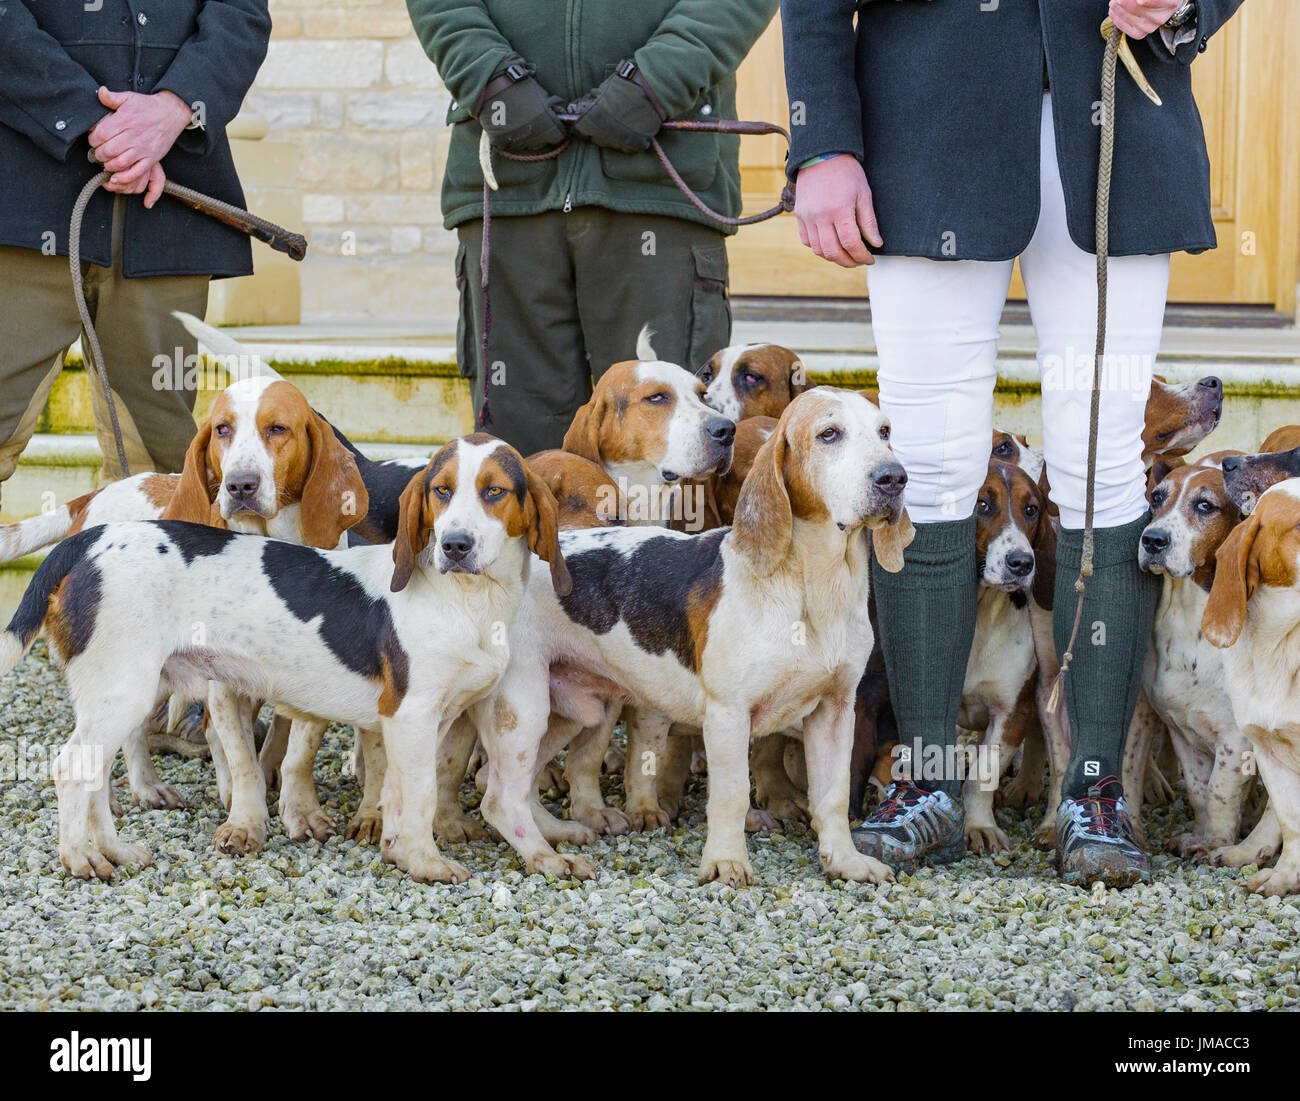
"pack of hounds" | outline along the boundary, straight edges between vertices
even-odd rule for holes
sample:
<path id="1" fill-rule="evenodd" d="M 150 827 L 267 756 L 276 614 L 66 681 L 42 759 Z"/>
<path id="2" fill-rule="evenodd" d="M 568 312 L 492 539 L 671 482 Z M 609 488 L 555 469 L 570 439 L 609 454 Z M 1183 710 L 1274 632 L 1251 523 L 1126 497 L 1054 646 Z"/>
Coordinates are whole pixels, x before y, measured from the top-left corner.
<path id="1" fill-rule="evenodd" d="M 200 700 L 220 797 L 229 814 L 213 838 L 219 850 L 255 854 L 268 838 L 267 790 L 278 785 L 280 822 L 290 838 L 327 840 L 338 828 L 316 794 L 312 769 L 330 720 L 352 725 L 363 797 L 345 832 L 422 882 L 464 882 L 471 874 L 436 845 L 500 836 L 531 872 L 588 879 L 597 869 L 578 849 L 602 835 L 666 827 L 678 813 L 690 773 L 707 770 L 707 828 L 699 881 L 753 882 L 745 835 L 792 819 L 811 822 L 825 875 L 870 883 L 893 879 L 890 868 L 854 849 L 849 822 L 897 766 L 897 741 L 869 591 L 871 557 L 895 572 L 913 532 L 904 507 L 906 478 L 873 393 L 811 385 L 796 353 L 771 343 L 725 347 L 697 373 L 658 359 L 644 330 L 636 356 L 604 373 L 558 449 L 526 457 L 486 433 L 451 440 L 428 460 L 369 461 L 288 382 L 268 371 L 235 382 L 217 398 L 178 475 L 142 474 L 109 485 L 49 513 L 0 528 L 0 562 L 53 543 L 0 642 L 0 674 L 14 668 L 43 628 L 66 680 L 76 727 L 55 760 L 61 862 L 73 876 L 111 879 L 116 865 L 148 863 L 148 849 L 118 837 L 108 775 L 121 748 L 134 796 L 153 808 L 181 805 L 153 768 L 147 736 L 152 721 Z M 1156 377 L 1146 405 L 1145 457 L 1153 519 L 1141 538 L 1140 564 L 1164 580 L 1123 772 L 1138 831 L 1142 803 L 1168 799 L 1181 772 L 1195 822 L 1170 844 L 1182 857 L 1235 866 L 1276 862 L 1244 882 L 1268 895 L 1300 891 L 1300 425 L 1273 431 L 1255 455 L 1221 450 L 1184 462 L 1220 421 L 1224 391 L 1215 377 L 1174 386 Z M 959 724 L 996 762 L 992 782 L 966 781 L 967 845 L 976 855 L 1009 847 L 993 807 L 1047 802 L 1036 842 L 1048 848 L 1069 748 L 1068 718 L 1046 706 L 1057 665 L 1050 626 L 1057 524 L 1041 457 L 1022 436 L 996 431 L 977 508 L 980 596 Z M 623 768 L 624 806 L 606 804 L 601 774 Z M 468 773 L 482 790 L 481 819 L 462 808 L 459 792 Z M 186 318 L 212 351 L 240 351 L 228 337 Z M 541 795 L 567 789 L 567 818 L 552 814 Z M 618 722 L 626 724 L 626 751 L 610 745 Z M 648 495 L 660 508 L 634 510 L 630 499 Z"/>

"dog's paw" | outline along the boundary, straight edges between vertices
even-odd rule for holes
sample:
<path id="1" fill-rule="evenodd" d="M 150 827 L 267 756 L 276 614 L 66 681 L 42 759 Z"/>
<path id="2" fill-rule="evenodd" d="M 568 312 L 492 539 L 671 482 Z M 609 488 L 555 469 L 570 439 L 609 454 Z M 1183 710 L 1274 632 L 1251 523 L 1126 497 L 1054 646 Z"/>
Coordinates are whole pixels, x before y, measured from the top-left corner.
<path id="1" fill-rule="evenodd" d="M 1166 804 L 1172 801 L 1174 797 L 1174 789 L 1166 776 L 1153 764 L 1149 764 L 1146 770 L 1143 793 L 1144 804 L 1153 806 Z"/>
<path id="2" fill-rule="evenodd" d="M 1205 857 L 1206 862 L 1214 866 L 1243 867 L 1253 864 L 1262 864 L 1272 859 L 1275 854 L 1275 848 L 1271 845 L 1249 845 L 1242 843 L 1212 850 Z"/>
<path id="3" fill-rule="evenodd" d="M 1036 803 L 1043 797 L 1044 783 L 1041 775 L 1034 780 L 1023 772 L 1018 774 L 995 794 L 995 805 L 1010 808 L 1026 808 Z"/>
<path id="4" fill-rule="evenodd" d="M 148 866 L 153 863 L 152 856 L 147 848 L 113 839 L 96 845 L 89 843 L 76 846 L 60 846 L 59 852 L 61 863 L 72 876 L 83 879 L 97 878 L 107 882 L 113 878 L 115 866 L 131 865 Z"/>
<path id="5" fill-rule="evenodd" d="M 237 824 L 226 821 L 214 833 L 214 847 L 219 851 L 235 854 L 249 855 L 260 851 L 264 846 L 267 835 L 267 827 L 265 822 L 257 823 Z"/>
<path id="6" fill-rule="evenodd" d="M 1186 832 L 1170 838 L 1166 844 L 1167 851 L 1184 859 L 1205 859 L 1208 853 L 1222 847 L 1216 842 L 1207 840 L 1192 832 Z"/>
<path id="7" fill-rule="evenodd" d="M 1003 831 L 995 826 L 982 826 L 972 825 L 968 823 L 966 827 L 966 835 L 968 848 L 974 854 L 978 855 L 1009 851 L 1011 847 L 1009 839 Z"/>
<path id="8" fill-rule="evenodd" d="M 623 812 L 615 808 L 602 806 L 593 808 L 570 809 L 571 817 L 599 835 L 623 835 L 629 831 L 629 820 Z"/>
<path id="9" fill-rule="evenodd" d="M 469 881 L 470 871 L 457 862 L 446 859 L 435 853 L 406 854 L 399 845 L 391 845 L 383 852 L 382 857 L 386 862 L 391 863 L 407 873 L 418 882 L 431 883 L 460 884 Z"/>
<path id="10" fill-rule="evenodd" d="M 562 820 L 546 815 L 538 825 L 548 844 L 566 843 L 581 846 L 594 844 L 597 839 L 597 833 L 580 822 L 569 820 Z"/>
<path id="11" fill-rule="evenodd" d="M 133 786 L 132 790 L 138 802 L 143 806 L 153 809 L 179 809 L 185 806 L 185 800 L 178 791 L 170 785 L 159 780 L 155 782 L 143 783 L 138 786 Z"/>
<path id="12" fill-rule="evenodd" d="M 761 808 L 781 822 L 809 822 L 809 816 L 806 806 L 793 797 L 779 796 L 768 799 L 760 804 Z"/>
<path id="13" fill-rule="evenodd" d="M 1300 892 L 1300 876 L 1291 868 L 1285 868 L 1279 865 L 1273 868 L 1261 870 L 1245 880 L 1244 885 L 1247 890 L 1261 895 L 1274 896 L 1293 894 Z"/>
<path id="14" fill-rule="evenodd" d="M 1033 845 L 1037 848 L 1044 851 L 1054 851 L 1057 846 L 1056 832 L 1054 822 L 1049 815 L 1033 834 L 1031 840 Z"/>
<path id="15" fill-rule="evenodd" d="M 356 841 L 359 845 L 377 844 L 382 836 L 383 824 L 382 813 L 378 810 L 370 810 L 362 808 L 350 819 L 345 831 L 345 839 Z"/>
<path id="16" fill-rule="evenodd" d="M 567 793 L 569 786 L 562 767 L 552 759 L 540 772 L 538 778 L 538 790 L 543 792 L 554 790 L 561 794 Z"/>
<path id="17" fill-rule="evenodd" d="M 702 861 L 699 873 L 699 884 L 717 882 L 734 887 L 753 885 L 754 879 L 752 867 L 747 858 L 735 860 L 729 859 L 713 859 L 709 858 Z"/>
<path id="18" fill-rule="evenodd" d="M 762 832 L 779 829 L 780 824 L 776 816 L 768 811 L 751 806 L 747 812 L 744 827 L 746 832 Z"/>
<path id="19" fill-rule="evenodd" d="M 450 844 L 489 840 L 493 833 L 486 824 L 462 813 L 458 815 L 435 816 L 434 831 L 437 837 L 444 842 Z"/>
<path id="20" fill-rule="evenodd" d="M 612 745 L 607 749 L 602 762 L 602 771 L 608 775 L 622 775 L 626 765 L 626 752 L 621 746 Z"/>
<path id="21" fill-rule="evenodd" d="M 819 859 L 824 872 L 829 877 L 851 881 L 877 884 L 887 882 L 893 882 L 895 878 L 893 870 L 887 865 L 873 858 L 857 852 L 853 852 L 836 857 L 829 854 L 822 854 Z"/>
<path id="22" fill-rule="evenodd" d="M 589 879 L 597 878 L 595 865 L 585 857 L 551 852 L 537 855 L 526 862 L 526 871 L 530 874 L 552 875 L 558 878 Z"/>
<path id="23" fill-rule="evenodd" d="M 307 808 L 294 807 L 282 812 L 281 817 L 289 837 L 295 841 L 305 841 L 311 839 L 324 842 L 337 833 L 337 826 L 333 819 L 319 807 Z"/>
<path id="24" fill-rule="evenodd" d="M 652 806 L 627 807 L 624 812 L 631 830 L 639 832 L 647 832 L 655 830 L 668 828 L 671 820 L 665 811 L 656 803 Z"/>

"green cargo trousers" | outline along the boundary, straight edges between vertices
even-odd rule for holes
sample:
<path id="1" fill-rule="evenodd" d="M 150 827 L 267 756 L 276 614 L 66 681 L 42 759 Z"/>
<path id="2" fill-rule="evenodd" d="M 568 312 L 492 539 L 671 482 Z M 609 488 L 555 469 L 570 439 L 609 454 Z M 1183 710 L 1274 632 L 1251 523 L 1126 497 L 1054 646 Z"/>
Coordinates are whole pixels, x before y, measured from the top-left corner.
<path id="1" fill-rule="evenodd" d="M 155 387 L 156 357 L 197 354 L 197 342 L 171 314 L 174 309 L 203 318 L 207 307 L 209 276 L 169 276 L 127 279 L 121 274 L 122 199 L 115 206 L 112 268 L 81 265 L 88 307 L 101 343 L 131 472 L 179 472 L 195 429 L 192 413 L 197 393 L 170 385 L 172 377 L 184 377 L 183 364 L 164 373 L 169 385 Z M 36 427 L 67 350 L 82 332 L 66 258 L 23 248 L 0 246 L 0 334 L 0 484 L 11 476 Z M 120 477 L 114 438 L 99 382 L 91 381 L 92 412 L 104 460 L 101 481 Z"/>
<path id="2" fill-rule="evenodd" d="M 484 429 L 509 442 L 523 454 L 559 447 L 577 409 L 590 398 L 592 382 L 614 363 L 636 358 L 637 334 L 646 323 L 654 330 L 653 347 L 660 358 L 695 371 L 730 340 L 731 321 L 725 237 L 710 227 L 673 217 L 618 212 L 592 206 L 525 216 L 495 217 L 491 225 L 490 285 L 491 321 L 486 371 L 479 362 L 483 308 L 480 267 L 482 220 L 458 226 L 460 242 L 455 263 L 460 300 L 458 359 L 462 375 L 472 379 L 476 414 L 481 411 L 486 393 L 490 418 Z"/>

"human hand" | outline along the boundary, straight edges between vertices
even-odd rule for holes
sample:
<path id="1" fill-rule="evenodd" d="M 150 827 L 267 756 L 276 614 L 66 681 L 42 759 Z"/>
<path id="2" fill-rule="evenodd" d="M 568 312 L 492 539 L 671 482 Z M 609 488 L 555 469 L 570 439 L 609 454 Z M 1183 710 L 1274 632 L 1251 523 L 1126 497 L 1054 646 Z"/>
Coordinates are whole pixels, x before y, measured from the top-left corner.
<path id="1" fill-rule="evenodd" d="M 111 91 L 105 87 L 99 87 L 100 102 L 112 111 L 92 128 L 88 136 L 94 157 L 112 176 L 105 186 L 108 191 L 125 194 L 146 193 L 146 206 L 151 207 L 160 193 L 166 176 L 158 164 L 192 120 L 192 109 L 177 96 L 168 91 L 151 94 Z"/>
<path id="2" fill-rule="evenodd" d="M 1115 25 L 1132 39 L 1142 39 L 1165 23 L 1182 4 L 1182 0 L 1110 0 L 1109 15 Z"/>
<path id="3" fill-rule="evenodd" d="M 875 262 L 866 244 L 879 248 L 883 246 L 864 169 L 854 156 L 842 154 L 801 169 L 797 176 L 795 212 L 800 241 L 817 255 L 843 267 L 850 268 Z"/>

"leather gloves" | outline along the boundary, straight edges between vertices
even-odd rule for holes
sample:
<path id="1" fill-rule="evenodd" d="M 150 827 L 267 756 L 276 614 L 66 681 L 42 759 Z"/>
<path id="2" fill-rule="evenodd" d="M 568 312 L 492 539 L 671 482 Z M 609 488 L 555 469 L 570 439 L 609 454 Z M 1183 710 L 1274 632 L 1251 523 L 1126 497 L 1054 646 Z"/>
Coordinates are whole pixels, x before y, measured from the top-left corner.
<path id="1" fill-rule="evenodd" d="M 575 131 L 598 145 L 630 153 L 647 150 L 651 138 L 657 134 L 666 115 L 656 96 L 632 62 L 622 61 L 617 71 L 575 105 L 580 117 L 574 125 Z"/>
<path id="2" fill-rule="evenodd" d="M 550 95 L 531 73 L 522 58 L 517 58 L 502 67 L 485 88 L 473 113 L 490 137 L 494 145 L 509 152 L 523 153 L 532 152 L 556 145 L 566 138 L 567 132 L 557 113 L 567 106 L 559 97 Z"/>

